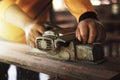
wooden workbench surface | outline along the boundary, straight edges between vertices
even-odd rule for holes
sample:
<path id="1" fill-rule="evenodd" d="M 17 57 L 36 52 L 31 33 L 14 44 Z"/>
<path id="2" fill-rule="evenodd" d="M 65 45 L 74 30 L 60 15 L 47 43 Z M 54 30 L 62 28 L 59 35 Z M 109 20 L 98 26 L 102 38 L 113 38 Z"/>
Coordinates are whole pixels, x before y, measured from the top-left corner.
<path id="1" fill-rule="evenodd" d="M 41 72 L 52 75 L 56 75 L 64 78 L 68 78 L 72 80 L 82 80 L 80 79 L 87 80 L 120 80 L 120 58 L 112 58 L 108 57 L 104 63 L 100 64 L 93 64 L 77 62 L 68 62 L 62 61 L 46 58 L 40 56 L 37 50 L 34 50 L 26 45 L 13 43 L 6 42 L 0 41 L 0 61 L 3 62 L 10 64 L 12 64 L 23 68 L 28 69 L 39 72 Z"/>

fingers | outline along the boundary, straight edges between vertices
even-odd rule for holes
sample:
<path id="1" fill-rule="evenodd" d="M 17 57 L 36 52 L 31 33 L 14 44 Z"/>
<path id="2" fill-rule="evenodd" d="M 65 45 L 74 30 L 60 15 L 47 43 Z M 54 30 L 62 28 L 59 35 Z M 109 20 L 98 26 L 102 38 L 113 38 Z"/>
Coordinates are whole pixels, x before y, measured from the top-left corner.
<path id="1" fill-rule="evenodd" d="M 30 33 L 36 38 L 37 37 L 41 36 L 42 34 L 42 33 L 35 29 L 32 29 Z"/>
<path id="2" fill-rule="evenodd" d="M 42 36 L 43 33 L 45 29 L 41 26 L 36 24 L 31 28 L 31 31 L 30 29 L 29 33 L 27 37 L 27 43 L 32 47 L 36 47 L 36 43 L 34 42 L 36 42 L 36 38 L 40 36 Z"/>
<path id="3" fill-rule="evenodd" d="M 80 32 L 83 42 L 86 43 L 88 39 L 88 26 L 86 25 L 82 25 L 84 26 L 81 26 Z"/>
<path id="4" fill-rule="evenodd" d="M 83 41 L 82 40 L 79 28 L 76 30 L 76 39 L 77 37 L 79 41 Z"/>
<path id="5" fill-rule="evenodd" d="M 35 40 L 34 36 L 30 33 L 28 37 L 27 44 L 28 44 L 32 47 L 35 47 Z"/>
<path id="6" fill-rule="evenodd" d="M 76 36 L 78 39 L 80 41 L 84 43 L 88 43 L 99 42 L 103 42 L 105 39 L 105 34 L 106 34 L 104 30 L 103 25 L 99 22 L 95 20 L 91 19 L 87 19 L 82 21 L 78 24 L 78 26 L 76 30 Z"/>
<path id="7" fill-rule="evenodd" d="M 36 41 L 36 38 L 42 35 L 37 32 L 32 32 L 34 33 L 30 33 L 28 39 L 28 43 L 31 47 L 35 47 L 36 46 L 36 42 L 35 44 Z"/>
<path id="8" fill-rule="evenodd" d="M 76 36 L 78 39 L 79 40 L 84 42 L 85 44 L 87 42 L 88 36 L 88 27 L 86 23 L 87 22 L 82 22 L 78 24 L 78 27 L 76 31 Z"/>
<path id="9" fill-rule="evenodd" d="M 36 29 L 39 33 L 43 34 L 45 30 L 45 28 L 39 25 L 36 25 Z"/>
<path id="10" fill-rule="evenodd" d="M 97 31 L 96 26 L 94 22 L 90 22 L 92 23 L 88 25 L 89 29 L 89 34 L 88 43 L 93 43 L 94 42 L 97 35 Z"/>

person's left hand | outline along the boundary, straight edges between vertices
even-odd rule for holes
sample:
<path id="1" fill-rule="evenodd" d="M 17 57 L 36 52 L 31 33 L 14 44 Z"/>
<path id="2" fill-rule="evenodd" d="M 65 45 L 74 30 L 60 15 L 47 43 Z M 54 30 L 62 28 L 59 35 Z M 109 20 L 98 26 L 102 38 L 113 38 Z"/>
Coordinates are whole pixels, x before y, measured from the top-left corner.
<path id="1" fill-rule="evenodd" d="M 26 40 L 27 44 L 31 46 L 32 47 L 36 47 L 36 38 L 42 36 L 43 32 L 44 34 L 45 28 L 39 24 L 35 23 L 34 24 L 27 26 L 26 30 L 25 28 Z"/>
<path id="2" fill-rule="evenodd" d="M 100 22 L 100 21 L 93 19 L 86 19 L 81 21 L 78 23 L 78 25 L 76 31 L 76 38 L 80 41 L 84 43 L 88 43 L 99 42 L 103 42 L 105 40 L 106 34 L 106 33 L 103 26 Z"/>

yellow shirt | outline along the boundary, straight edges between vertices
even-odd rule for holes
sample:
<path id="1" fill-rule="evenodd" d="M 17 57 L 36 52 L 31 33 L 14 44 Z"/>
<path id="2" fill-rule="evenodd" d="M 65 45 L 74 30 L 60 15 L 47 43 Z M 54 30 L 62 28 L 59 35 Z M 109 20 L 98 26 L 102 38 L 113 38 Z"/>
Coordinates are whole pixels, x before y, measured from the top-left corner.
<path id="1" fill-rule="evenodd" d="M 32 18 L 38 13 L 36 12 L 40 10 L 37 9 L 41 9 L 41 6 L 47 4 L 45 3 L 49 0 L 44 1 L 42 0 L 3 0 L 1 1 L 0 2 L 0 37 L 2 37 L 2 38 L 7 40 L 10 41 L 21 43 L 26 43 L 25 36 L 25 34 L 23 30 L 16 26 L 12 24 L 7 22 L 4 17 L 6 16 L 4 14 L 6 10 L 10 5 L 16 4 L 25 12 Z M 90 11 L 94 12 L 94 10 L 90 2 L 90 0 L 64 0 L 66 5 L 68 9 L 76 18 L 78 20 L 81 15 L 87 12 L 92 12 Z M 39 18 L 40 21 L 46 21 L 47 17 L 47 10 L 43 12 Z"/>

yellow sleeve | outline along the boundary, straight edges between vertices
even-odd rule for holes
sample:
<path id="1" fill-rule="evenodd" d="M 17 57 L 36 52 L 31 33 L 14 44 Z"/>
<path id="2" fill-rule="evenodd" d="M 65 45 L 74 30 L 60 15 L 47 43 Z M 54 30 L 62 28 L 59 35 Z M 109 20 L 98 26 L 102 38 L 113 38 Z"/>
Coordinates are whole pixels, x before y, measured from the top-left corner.
<path id="1" fill-rule="evenodd" d="M 0 18 L 3 18 L 3 20 L 5 15 L 4 14 L 7 8 L 11 5 L 16 4 L 14 3 L 18 0 L 1 0 L 0 3 Z"/>
<path id="2" fill-rule="evenodd" d="M 81 15 L 87 12 L 95 12 L 95 11 L 90 1 L 91 0 L 64 0 L 65 3 L 68 9 L 71 13 L 72 15 L 76 17 L 77 21 L 78 21 Z"/>

